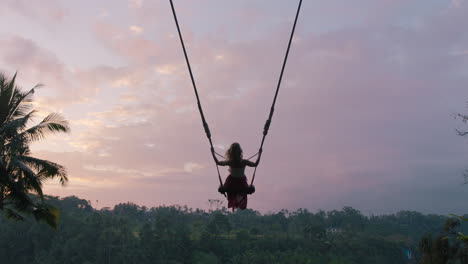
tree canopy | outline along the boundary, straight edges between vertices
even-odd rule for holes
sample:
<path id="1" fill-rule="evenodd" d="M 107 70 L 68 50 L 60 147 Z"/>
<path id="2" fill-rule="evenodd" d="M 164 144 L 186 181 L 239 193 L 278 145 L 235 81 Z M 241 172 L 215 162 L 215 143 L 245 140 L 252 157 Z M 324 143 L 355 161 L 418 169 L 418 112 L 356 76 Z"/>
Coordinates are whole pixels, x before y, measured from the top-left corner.
<path id="1" fill-rule="evenodd" d="M 286 210 L 263 214 L 253 210 L 231 212 L 220 204 L 211 210 L 192 209 L 186 206 L 164 206 L 148 208 L 132 203 L 117 204 L 114 208 L 97 210 L 90 206 L 90 202 L 76 197 L 59 198 L 46 196 L 47 202 L 61 211 L 61 220 L 56 231 L 39 223 L 17 222 L 0 218 L 0 259 L 6 263 L 49 263 L 85 263 L 89 264 L 124 263 L 263 263 L 346 263 L 360 264 L 411 263 L 422 257 L 418 248 L 420 239 L 427 233 L 438 234 L 448 217 L 437 215 L 426 215 L 411 211 L 402 211 L 395 214 L 372 216 L 365 216 L 360 211 L 350 207 L 345 207 L 341 210 L 311 212 L 306 209 L 299 209 L 291 212 Z M 466 226 L 462 225 L 459 230 L 466 230 Z"/>

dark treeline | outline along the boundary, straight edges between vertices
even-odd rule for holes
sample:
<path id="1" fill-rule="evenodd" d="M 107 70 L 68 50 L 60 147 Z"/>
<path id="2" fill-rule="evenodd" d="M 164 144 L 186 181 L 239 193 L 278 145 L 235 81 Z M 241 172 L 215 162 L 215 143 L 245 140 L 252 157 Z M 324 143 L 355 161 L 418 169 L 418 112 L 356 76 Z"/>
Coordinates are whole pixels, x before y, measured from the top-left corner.
<path id="1" fill-rule="evenodd" d="M 94 210 L 88 201 L 73 197 L 62 198 L 48 197 L 48 202 L 61 210 L 60 223 L 56 231 L 48 226 L 31 221 L 17 222 L 0 217 L 0 257 L 1 263 L 65 264 L 70 263 L 82 264 L 129 263 L 201 263 L 205 264 L 216 263 L 295 263 L 355 264 L 416 263 L 418 256 L 418 244 L 422 237 L 428 233 L 438 233 L 446 220 L 447 216 L 427 215 L 411 211 L 402 211 L 395 214 L 367 217 L 351 207 L 345 207 L 341 210 L 312 212 L 302 209 L 293 212 L 283 211 L 277 213 L 261 214 L 252 210 L 239 211 L 234 213 L 220 207 L 220 201 L 211 201 L 214 210 L 207 211 L 179 206 L 148 208 L 129 203 L 116 205 L 112 210 Z"/>

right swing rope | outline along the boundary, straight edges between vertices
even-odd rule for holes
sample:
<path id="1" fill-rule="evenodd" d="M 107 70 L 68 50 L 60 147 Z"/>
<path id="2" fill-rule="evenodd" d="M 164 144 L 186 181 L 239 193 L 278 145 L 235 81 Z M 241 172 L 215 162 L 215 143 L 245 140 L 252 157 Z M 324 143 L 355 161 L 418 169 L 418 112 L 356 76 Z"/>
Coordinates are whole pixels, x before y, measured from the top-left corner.
<path id="1" fill-rule="evenodd" d="M 259 150 L 259 151 L 262 150 L 265 140 L 266 136 L 268 133 L 271 123 L 274 111 L 274 107 L 277 99 L 278 93 L 280 88 L 283 75 L 287 61 L 290 49 L 294 35 L 295 30 L 302 2 L 302 0 L 300 0 L 299 3 L 296 14 L 293 26 L 289 40 L 288 45 L 282 66 L 281 72 L 279 78 L 275 94 L 270 111 L 269 116 L 264 126 L 263 135 Z M 252 186 L 254 182 L 256 173 L 257 167 L 255 167 L 254 171 L 250 185 Z"/>

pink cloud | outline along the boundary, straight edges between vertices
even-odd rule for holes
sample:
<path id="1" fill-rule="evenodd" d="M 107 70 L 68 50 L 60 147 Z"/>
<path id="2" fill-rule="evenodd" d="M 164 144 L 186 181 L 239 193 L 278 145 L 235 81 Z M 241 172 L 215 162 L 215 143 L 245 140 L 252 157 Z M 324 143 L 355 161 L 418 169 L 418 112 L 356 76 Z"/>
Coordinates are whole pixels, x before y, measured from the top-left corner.
<path id="1" fill-rule="evenodd" d="M 67 15 L 66 9 L 61 5 L 59 1 L 55 0 L 46 0 L 38 2 L 33 1 L 17 0 L 7 0 L 2 4 L 6 7 L 29 19 L 39 20 L 40 21 L 49 20 L 53 22 L 63 22 Z"/>
<path id="2" fill-rule="evenodd" d="M 143 62 L 149 59 L 153 59 L 161 54 L 161 48 L 153 42 L 141 36 L 136 36 L 132 34 L 126 30 L 112 25 L 107 23 L 99 22 L 94 25 L 94 30 L 96 34 L 101 41 L 107 45 L 119 55 L 129 59 L 138 61 Z"/>

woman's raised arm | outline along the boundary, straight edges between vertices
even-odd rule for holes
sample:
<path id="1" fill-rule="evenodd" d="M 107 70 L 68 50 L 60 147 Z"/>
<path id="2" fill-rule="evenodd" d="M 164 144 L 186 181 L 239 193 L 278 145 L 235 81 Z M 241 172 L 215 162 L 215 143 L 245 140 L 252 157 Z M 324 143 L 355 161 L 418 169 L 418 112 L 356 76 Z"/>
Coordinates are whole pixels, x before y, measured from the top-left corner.
<path id="1" fill-rule="evenodd" d="M 215 162 L 218 166 L 226 166 L 228 165 L 228 161 L 219 161 L 217 158 L 213 147 L 211 147 L 211 150 L 213 158 Z"/>
<path id="2" fill-rule="evenodd" d="M 246 165 L 246 166 L 253 167 L 257 167 L 260 161 L 262 152 L 262 149 L 260 149 L 258 155 L 256 162 L 253 162 L 249 160 L 244 160 L 244 161 Z"/>

